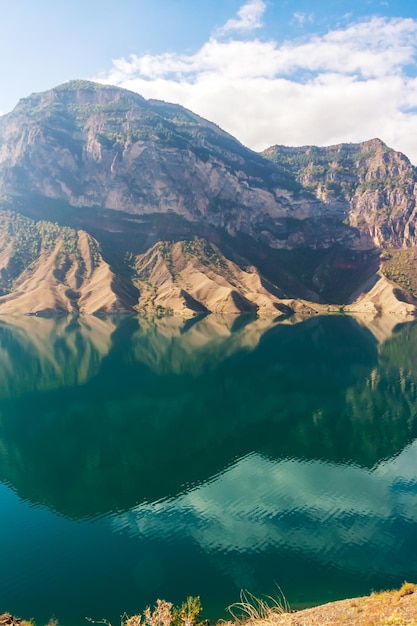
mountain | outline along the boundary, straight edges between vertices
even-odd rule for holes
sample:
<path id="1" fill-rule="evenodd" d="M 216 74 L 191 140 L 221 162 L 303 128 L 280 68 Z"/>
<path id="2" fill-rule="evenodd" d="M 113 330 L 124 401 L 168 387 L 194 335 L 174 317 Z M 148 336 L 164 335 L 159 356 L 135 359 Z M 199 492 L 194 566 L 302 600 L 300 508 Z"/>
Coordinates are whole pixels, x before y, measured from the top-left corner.
<path id="1" fill-rule="evenodd" d="M 72 81 L 44 93 L 34 94 L 20 101 L 12 112 L 0 118 L 0 313 L 97 313 L 139 311 L 149 313 L 178 312 L 185 316 L 210 312 L 278 315 L 295 310 L 315 312 L 327 304 L 374 311 L 390 300 L 389 308 L 406 314 L 415 310 L 417 291 L 413 284 L 414 264 L 416 193 L 416 170 L 405 156 L 388 148 L 379 140 L 322 148 L 273 146 L 260 155 L 248 149 L 216 125 L 177 105 L 149 99 L 119 88 L 82 81 Z"/>
<path id="2" fill-rule="evenodd" d="M 416 169 L 404 155 L 389 148 L 378 138 L 358 144 L 343 144 L 326 148 L 313 147 L 297 148 L 274 146 L 264 151 L 263 155 L 294 176 L 299 183 L 309 190 L 320 200 L 346 216 L 350 226 L 359 230 L 361 237 L 361 245 L 367 247 L 400 247 L 417 245 L 415 226 L 416 221 L 417 175 Z"/>

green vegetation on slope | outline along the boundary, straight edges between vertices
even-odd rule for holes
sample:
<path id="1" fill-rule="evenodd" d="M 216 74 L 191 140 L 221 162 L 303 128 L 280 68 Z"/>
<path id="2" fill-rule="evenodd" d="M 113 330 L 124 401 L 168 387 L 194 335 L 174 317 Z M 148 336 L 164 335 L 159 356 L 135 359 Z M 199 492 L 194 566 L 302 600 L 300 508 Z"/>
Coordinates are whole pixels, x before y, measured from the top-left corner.
<path id="1" fill-rule="evenodd" d="M 321 192 L 326 194 L 329 199 L 338 200 L 351 200 L 355 193 L 363 193 L 367 191 L 377 191 L 381 192 L 399 187 L 405 182 L 414 184 L 416 177 L 416 171 L 409 163 L 403 174 L 398 174 L 396 167 L 389 176 L 369 171 L 369 162 L 377 156 L 378 152 L 383 148 L 385 155 L 394 155 L 394 152 L 377 139 L 363 144 L 343 144 L 324 148 L 313 146 L 296 147 L 274 146 L 264 151 L 263 156 L 269 159 L 293 175 L 307 189 L 314 193 Z M 400 158 L 404 164 L 405 157 Z"/>
<path id="2" fill-rule="evenodd" d="M 416 271 L 417 255 L 417 248 L 396 249 L 384 250 L 381 256 L 381 271 L 388 279 L 396 283 L 402 288 L 411 294 L 415 298 L 417 298 L 417 275 Z"/>
<path id="3" fill-rule="evenodd" d="M 356 146 L 354 151 L 350 145 L 342 148 L 338 146 L 323 148 L 312 146 L 296 148 L 280 146 L 276 146 L 265 151 L 263 155 L 282 167 L 290 174 L 295 175 L 298 181 L 311 191 L 315 192 L 319 186 L 324 185 L 325 190 L 336 198 L 350 199 L 354 194 L 358 186 L 357 174 L 359 174 L 358 167 L 360 163 L 373 156 L 374 151 L 359 151 Z M 352 177 L 352 171 L 357 173 Z"/>
<path id="4" fill-rule="evenodd" d="M 12 288 L 14 280 L 37 259 L 42 253 L 51 251 L 60 239 L 62 244 L 60 254 L 64 256 L 74 257 L 83 269 L 84 262 L 78 246 L 78 235 L 76 230 L 70 227 L 47 221 L 36 221 L 15 212 L 0 209 L 0 227 L 3 231 L 4 245 L 11 245 L 10 259 L 7 265 L 7 272 L 2 272 L 2 287 L 8 289 Z M 91 236 L 87 235 L 92 260 L 94 265 L 98 264 L 99 256 L 97 245 Z"/>

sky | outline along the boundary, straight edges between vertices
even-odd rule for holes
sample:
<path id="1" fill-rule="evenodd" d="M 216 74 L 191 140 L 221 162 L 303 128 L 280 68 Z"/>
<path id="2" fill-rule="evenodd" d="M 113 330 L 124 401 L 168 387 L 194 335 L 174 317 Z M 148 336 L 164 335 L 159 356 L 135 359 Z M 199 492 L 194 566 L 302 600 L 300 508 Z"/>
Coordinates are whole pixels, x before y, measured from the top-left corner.
<path id="1" fill-rule="evenodd" d="M 88 79 L 116 85 L 138 92 L 146 98 L 155 98 L 180 104 L 221 126 L 250 148 L 260 151 L 272 145 L 330 145 L 343 142 L 356 142 L 378 137 L 391 147 L 404 153 L 417 165 L 417 3 L 413 0 L 233 0 L 118 0 L 74 0 L 60 3 L 55 0 L 0 0 L 1 15 L 0 32 L 0 113 L 5 114 L 13 108 L 21 97 L 51 88 L 72 79 Z"/>

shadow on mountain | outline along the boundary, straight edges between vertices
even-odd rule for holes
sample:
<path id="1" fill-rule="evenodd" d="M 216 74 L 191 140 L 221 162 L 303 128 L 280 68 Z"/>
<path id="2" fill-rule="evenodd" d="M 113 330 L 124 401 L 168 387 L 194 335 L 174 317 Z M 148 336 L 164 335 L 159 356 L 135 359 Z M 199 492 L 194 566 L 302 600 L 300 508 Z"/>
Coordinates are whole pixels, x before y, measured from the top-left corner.
<path id="1" fill-rule="evenodd" d="M 94 332 L 69 325 L 61 336 L 51 320 L 32 320 L 52 323 L 43 340 L 28 325 L 26 329 L 2 324 L 0 338 L 3 372 L 0 412 L 0 480 L 13 486 L 21 498 L 46 506 L 71 518 L 84 518 L 128 509 L 140 503 L 174 497 L 220 473 L 244 455 L 256 452 L 273 460 L 292 458 L 338 463 L 353 463 L 367 468 L 398 453 L 416 434 L 417 395 L 414 370 L 400 368 L 400 355 L 417 344 L 417 324 L 400 329 L 380 350 L 372 334 L 351 318 L 340 316 L 318 317 L 295 324 L 279 324 L 271 328 L 260 320 L 239 324 L 210 316 L 199 319 L 184 332 L 184 321 L 166 318 L 153 322 L 130 317 L 107 323 L 97 340 Z"/>

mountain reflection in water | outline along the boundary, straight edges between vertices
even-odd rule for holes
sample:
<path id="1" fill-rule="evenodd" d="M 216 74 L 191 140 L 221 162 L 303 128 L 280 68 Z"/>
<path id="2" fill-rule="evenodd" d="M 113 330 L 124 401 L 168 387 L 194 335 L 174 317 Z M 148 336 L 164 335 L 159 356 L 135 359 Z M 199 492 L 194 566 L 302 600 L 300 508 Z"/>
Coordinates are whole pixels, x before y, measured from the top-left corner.
<path id="1" fill-rule="evenodd" d="M 54 612 L 62 623 L 81 622 L 85 616 L 113 618 L 125 611 L 133 613 L 162 596 L 175 602 L 190 594 L 199 594 L 215 618 L 244 586 L 254 592 L 269 593 L 276 580 L 294 605 L 319 602 L 417 578 L 417 525 L 417 371 L 417 324 L 400 325 L 382 344 L 368 328 L 347 316 L 322 316 L 295 323 L 209 316 L 187 322 L 175 317 L 152 321 L 132 318 L 42 320 L 35 318 L 10 318 L 0 322 L 0 479 L 4 484 L 0 492 L 0 543 L 11 567 L 0 575 L 0 601 L 9 609 L 46 619 Z M 27 534 L 37 538 L 27 550 Z M 48 579 L 48 594 L 39 584 Z"/>

